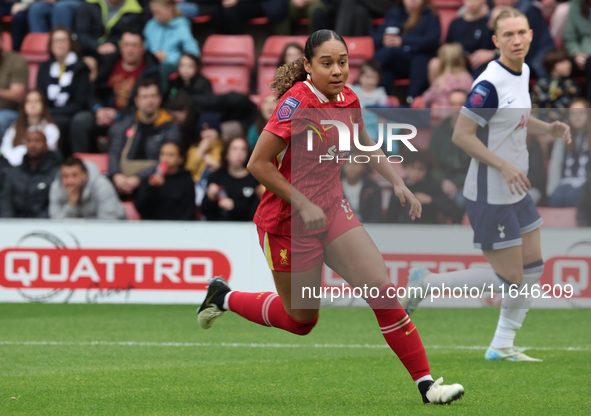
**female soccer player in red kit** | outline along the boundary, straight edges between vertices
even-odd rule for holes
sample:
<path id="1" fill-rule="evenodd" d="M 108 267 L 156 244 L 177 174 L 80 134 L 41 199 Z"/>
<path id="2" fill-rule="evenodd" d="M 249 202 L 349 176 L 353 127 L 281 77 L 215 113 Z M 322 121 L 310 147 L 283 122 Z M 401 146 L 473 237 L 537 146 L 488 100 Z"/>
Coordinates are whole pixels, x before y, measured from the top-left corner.
<path id="1" fill-rule="evenodd" d="M 294 286 L 320 288 L 322 269 L 324 262 L 355 288 L 370 287 L 380 294 L 365 299 L 374 311 L 384 338 L 402 362 L 418 386 L 424 403 L 446 404 L 460 398 L 465 390 L 460 384 L 442 385 L 442 379 L 433 382 L 424 348 L 414 325 L 396 298 L 381 254 L 344 199 L 340 176 L 340 163 L 320 163 L 317 157 L 306 154 L 306 135 L 298 135 L 298 117 L 294 117 L 296 110 L 315 109 L 317 120 L 351 108 L 347 114 L 359 114 L 359 100 L 346 83 L 349 71 L 347 46 L 341 36 L 331 30 L 319 30 L 311 35 L 306 42 L 304 58 L 280 68 L 276 74 L 274 86 L 279 102 L 276 110 L 261 134 L 247 167 L 266 189 L 255 216 L 260 241 L 273 275 L 278 294 L 267 292 L 252 293 L 232 291 L 221 276 L 211 280 L 205 300 L 198 311 L 199 324 L 207 330 L 215 319 L 230 310 L 260 325 L 280 328 L 298 335 L 307 335 L 318 321 L 319 298 L 312 307 L 299 307 Z M 357 153 L 369 156 L 371 165 L 392 184 L 395 193 L 402 204 L 411 203 L 410 214 L 413 218 L 421 216 L 421 205 L 408 189 L 389 163 L 384 163 L 385 158 L 382 150 L 366 151 L 356 149 Z M 323 128 L 317 124 L 311 128 L 319 133 L 314 154 L 329 154 L 340 145 L 337 128 Z M 359 145 L 369 146 L 374 144 L 365 131 L 360 115 L 354 117 L 359 126 Z M 307 117 L 304 123 L 311 122 Z"/>

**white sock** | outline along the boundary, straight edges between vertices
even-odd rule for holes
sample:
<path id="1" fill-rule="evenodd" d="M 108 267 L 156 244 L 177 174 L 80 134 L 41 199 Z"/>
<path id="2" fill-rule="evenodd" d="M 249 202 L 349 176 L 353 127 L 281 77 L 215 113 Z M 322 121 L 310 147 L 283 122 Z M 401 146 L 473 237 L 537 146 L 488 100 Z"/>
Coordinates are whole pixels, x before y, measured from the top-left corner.
<path id="1" fill-rule="evenodd" d="M 443 273 L 432 273 L 426 276 L 423 282 L 423 288 L 426 290 L 428 283 L 430 287 L 440 287 L 444 284 L 448 288 L 464 288 L 465 285 L 469 289 L 473 287 L 482 289 L 485 285 L 485 293 L 490 293 L 490 285 L 492 284 L 495 292 L 499 290 L 499 278 L 492 268 L 475 268 Z"/>
<path id="2" fill-rule="evenodd" d="M 521 328 L 530 306 L 533 300 L 532 296 L 524 296 L 520 294 L 515 297 L 511 297 L 507 291 L 502 301 L 499 320 L 491 346 L 495 348 L 509 348 L 513 347 L 516 332 Z M 543 274 L 544 266 L 542 259 L 540 261 L 524 266 L 523 282 L 520 286 L 519 291 L 527 284 L 528 290 L 531 291 L 531 286 L 537 283 Z"/>
<path id="3" fill-rule="evenodd" d="M 427 375 L 415 380 L 415 382 L 418 387 L 419 383 L 420 383 L 424 381 L 429 381 L 427 380 L 433 381 L 433 379 L 431 375 Z"/>
<path id="4" fill-rule="evenodd" d="M 228 311 L 230 310 L 229 305 L 229 299 L 232 292 L 233 291 L 229 291 L 224 298 L 223 307 L 223 309 Z"/>

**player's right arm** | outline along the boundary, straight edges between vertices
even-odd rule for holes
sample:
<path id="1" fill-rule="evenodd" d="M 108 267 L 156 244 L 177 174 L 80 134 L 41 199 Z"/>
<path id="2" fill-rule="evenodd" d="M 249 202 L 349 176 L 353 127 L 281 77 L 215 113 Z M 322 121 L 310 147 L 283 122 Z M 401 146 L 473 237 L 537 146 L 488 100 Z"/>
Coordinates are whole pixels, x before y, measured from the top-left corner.
<path id="1" fill-rule="evenodd" d="M 487 148 L 481 140 L 477 137 L 476 132 L 478 125 L 475 121 L 465 115 L 460 113 L 452 137 L 452 142 L 461 148 L 473 158 L 480 162 L 499 170 L 505 179 L 512 194 L 516 192 L 519 194 L 527 193 L 527 190 L 531 185 L 526 175 L 520 170 Z"/>
<path id="2" fill-rule="evenodd" d="M 280 137 L 264 129 L 259 138 L 248 163 L 247 168 L 256 179 L 271 192 L 291 204 L 294 208 L 298 210 L 308 230 L 316 230 L 324 228 L 326 222 L 326 218 L 322 209 L 309 200 L 300 192 L 292 186 L 273 164 L 274 159 L 287 148 L 286 142 Z"/>

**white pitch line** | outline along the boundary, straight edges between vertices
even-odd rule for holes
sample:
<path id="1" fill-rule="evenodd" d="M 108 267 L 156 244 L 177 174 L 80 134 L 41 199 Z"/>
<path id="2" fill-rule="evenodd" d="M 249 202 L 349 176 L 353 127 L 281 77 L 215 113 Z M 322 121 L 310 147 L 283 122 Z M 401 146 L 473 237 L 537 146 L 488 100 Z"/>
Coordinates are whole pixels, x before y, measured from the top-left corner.
<path id="1" fill-rule="evenodd" d="M 385 344 L 294 344 L 272 343 L 205 343 L 183 342 L 156 342 L 134 341 L 99 341 L 77 342 L 51 341 L 0 341 L 0 346 L 107 346 L 124 346 L 151 347 L 218 348 L 307 348 L 330 349 L 385 349 L 390 348 Z M 591 351 L 591 347 L 578 347 L 520 347 L 525 350 L 546 351 L 552 351 L 587 352 Z M 458 345 L 454 346 L 434 345 L 426 345 L 425 349 L 446 350 L 486 350 L 489 346 L 470 346 Z"/>

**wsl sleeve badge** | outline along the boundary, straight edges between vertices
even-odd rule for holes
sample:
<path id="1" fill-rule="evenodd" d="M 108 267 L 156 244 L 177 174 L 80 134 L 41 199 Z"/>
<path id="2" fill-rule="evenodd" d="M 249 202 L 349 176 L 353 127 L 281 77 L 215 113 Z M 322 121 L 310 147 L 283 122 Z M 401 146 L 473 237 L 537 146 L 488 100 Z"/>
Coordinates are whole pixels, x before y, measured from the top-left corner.
<path id="1" fill-rule="evenodd" d="M 295 112 L 295 110 L 299 107 L 301 103 L 296 99 L 292 97 L 288 97 L 280 106 L 277 110 L 277 117 L 279 121 L 285 121 L 290 120 Z"/>

